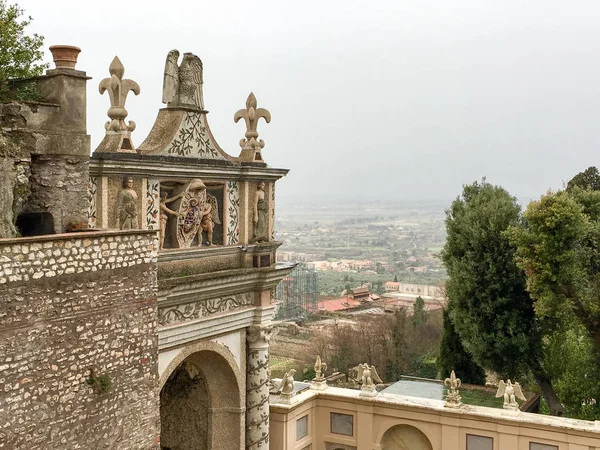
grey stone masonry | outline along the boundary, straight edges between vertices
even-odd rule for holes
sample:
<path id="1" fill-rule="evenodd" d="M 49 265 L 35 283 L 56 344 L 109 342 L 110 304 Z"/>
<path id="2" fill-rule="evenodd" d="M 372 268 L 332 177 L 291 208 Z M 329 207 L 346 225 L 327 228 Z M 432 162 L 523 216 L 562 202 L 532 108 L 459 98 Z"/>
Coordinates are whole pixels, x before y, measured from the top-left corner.
<path id="1" fill-rule="evenodd" d="M 30 238 L 0 240 L 0 285 L 8 283 L 51 278 L 66 274 L 77 274 L 85 272 L 96 272 L 104 270 L 132 267 L 137 265 L 155 263 L 157 254 L 152 240 L 156 232 L 139 230 L 145 238 L 141 240 L 139 235 L 125 232 L 114 232 L 108 233 L 92 232 L 72 234 L 41 236 Z"/>
<path id="2" fill-rule="evenodd" d="M 0 240 L 0 401 L 0 450 L 72 449 L 159 449 L 159 426 L 157 316 L 157 301 L 155 232 L 137 231 L 91 232 L 30 238 Z"/>

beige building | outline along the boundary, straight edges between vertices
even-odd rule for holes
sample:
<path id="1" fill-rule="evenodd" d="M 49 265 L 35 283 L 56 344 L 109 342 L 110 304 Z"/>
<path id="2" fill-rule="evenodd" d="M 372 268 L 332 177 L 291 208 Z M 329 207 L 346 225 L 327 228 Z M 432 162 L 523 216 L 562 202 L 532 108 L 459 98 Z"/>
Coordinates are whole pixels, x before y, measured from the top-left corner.
<path id="1" fill-rule="evenodd" d="M 460 408 L 446 408 L 443 401 L 389 394 L 379 394 L 374 397 L 361 396 L 361 391 L 329 387 L 324 390 L 308 389 L 294 396 L 290 405 L 279 403 L 278 396 L 272 396 L 270 429 L 271 441 L 270 450 L 596 450 L 600 449 L 600 421 L 593 422 L 547 416 L 508 410 L 464 405 Z"/>

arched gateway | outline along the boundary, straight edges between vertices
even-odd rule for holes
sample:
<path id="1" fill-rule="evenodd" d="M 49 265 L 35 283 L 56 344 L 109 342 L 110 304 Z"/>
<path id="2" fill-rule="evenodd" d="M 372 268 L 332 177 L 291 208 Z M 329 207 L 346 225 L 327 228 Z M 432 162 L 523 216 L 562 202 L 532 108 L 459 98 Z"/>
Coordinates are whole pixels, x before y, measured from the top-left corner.
<path id="1" fill-rule="evenodd" d="M 244 398 L 242 394 L 241 375 L 233 356 L 226 348 L 213 342 L 202 342 L 185 349 L 169 366 L 165 372 L 169 378 L 164 377 L 160 395 L 161 437 L 161 449 L 168 450 L 243 449 L 244 440 Z"/>

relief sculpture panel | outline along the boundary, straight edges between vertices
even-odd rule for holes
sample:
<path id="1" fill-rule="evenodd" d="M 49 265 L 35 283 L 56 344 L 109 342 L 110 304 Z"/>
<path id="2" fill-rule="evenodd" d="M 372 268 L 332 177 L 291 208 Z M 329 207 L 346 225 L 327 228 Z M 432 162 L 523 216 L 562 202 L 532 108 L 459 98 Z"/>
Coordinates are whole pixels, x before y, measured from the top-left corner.
<path id="1" fill-rule="evenodd" d="M 187 183 L 165 184 L 161 187 L 160 218 L 160 230 L 161 248 L 187 248 L 199 246 L 223 245 L 223 219 L 224 188 L 222 184 L 206 186 L 202 180 L 194 179 Z"/>
<path id="2" fill-rule="evenodd" d="M 159 325 L 165 325 L 192 320 L 208 316 L 214 314 L 232 311 L 254 305 L 254 293 L 250 292 L 243 293 L 225 296 L 207 300 L 203 300 L 191 303 L 187 303 L 182 305 L 176 305 L 163 308 L 159 308 Z"/>

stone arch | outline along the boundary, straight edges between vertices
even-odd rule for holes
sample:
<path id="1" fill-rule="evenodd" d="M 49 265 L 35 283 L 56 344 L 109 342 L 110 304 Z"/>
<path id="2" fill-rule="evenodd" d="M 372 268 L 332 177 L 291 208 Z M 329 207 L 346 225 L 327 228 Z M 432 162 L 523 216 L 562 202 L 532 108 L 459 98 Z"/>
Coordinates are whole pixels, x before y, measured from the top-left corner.
<path id="1" fill-rule="evenodd" d="M 383 435 L 381 442 L 381 450 L 433 450 L 432 444 L 426 435 L 419 429 L 413 426 L 404 424 L 400 425 L 396 425 L 388 429 Z"/>
<path id="2" fill-rule="evenodd" d="M 202 341 L 186 347 L 170 362 L 160 379 L 161 415 L 161 444 L 163 448 L 176 450 L 220 448 L 243 449 L 244 441 L 245 386 L 241 372 L 231 352 L 223 345 L 209 341 Z"/>

